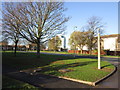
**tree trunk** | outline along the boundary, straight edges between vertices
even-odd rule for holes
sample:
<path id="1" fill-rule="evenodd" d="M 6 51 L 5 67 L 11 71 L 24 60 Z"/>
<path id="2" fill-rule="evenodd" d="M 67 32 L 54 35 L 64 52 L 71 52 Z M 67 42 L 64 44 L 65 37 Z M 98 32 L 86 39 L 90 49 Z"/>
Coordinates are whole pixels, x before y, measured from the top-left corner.
<path id="1" fill-rule="evenodd" d="M 81 54 L 83 54 L 82 50 L 83 52 L 83 46 L 81 44 L 80 51 L 81 49 Z"/>
<path id="2" fill-rule="evenodd" d="M 92 48 L 87 49 L 89 50 L 89 55 L 92 55 Z"/>
<path id="3" fill-rule="evenodd" d="M 40 58 L 40 42 L 38 38 L 37 47 L 37 58 Z"/>
<path id="4" fill-rule="evenodd" d="M 14 55 L 16 58 L 16 54 L 17 48 L 18 40 L 15 41 L 15 46 Z"/>
<path id="5" fill-rule="evenodd" d="M 82 55 L 82 51 L 81 49 L 81 53 Z"/>
<path id="6" fill-rule="evenodd" d="M 92 50 L 90 48 L 89 52 L 90 56 L 92 54 Z"/>

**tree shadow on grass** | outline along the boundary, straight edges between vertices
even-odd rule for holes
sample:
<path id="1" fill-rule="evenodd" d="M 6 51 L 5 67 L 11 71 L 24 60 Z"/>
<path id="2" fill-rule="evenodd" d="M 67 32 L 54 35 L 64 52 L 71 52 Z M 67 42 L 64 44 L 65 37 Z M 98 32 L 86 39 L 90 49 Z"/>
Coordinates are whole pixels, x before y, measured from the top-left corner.
<path id="1" fill-rule="evenodd" d="M 23 69 L 33 68 L 42 67 L 48 65 L 49 65 L 53 62 L 61 60 L 65 60 L 74 59 L 72 60 L 80 58 L 80 57 L 67 56 L 59 55 L 53 55 L 41 54 L 39 59 L 38 57 L 37 59 L 36 54 L 37 53 L 25 53 L 19 52 L 16 57 L 11 56 L 14 54 L 12 53 L 8 52 L 10 53 L 4 53 L 3 56 L 3 64 L 10 65 L 8 66 L 13 66 L 15 68 L 20 70 Z M 65 65 L 61 66 L 64 67 L 65 67 Z M 80 64 L 81 66 L 83 65 L 81 64 Z M 68 66 L 67 64 L 66 66 Z M 70 65 L 69 66 L 70 68 Z"/>
<path id="2" fill-rule="evenodd" d="M 113 64 L 107 64 L 109 65 L 105 65 L 101 67 L 101 69 L 105 68 L 112 65 Z"/>
<path id="3" fill-rule="evenodd" d="M 62 60 L 73 59 L 77 59 L 71 56 L 65 56 L 55 55 L 51 55 L 41 54 L 39 59 L 38 57 L 37 59 L 36 54 L 37 53 L 29 53 L 21 52 L 17 53 L 17 55 L 18 56 L 14 57 L 14 53 L 12 52 L 4 52 L 2 55 L 3 62 L 2 63 L 6 65 L 10 66 L 18 70 L 32 68 L 40 67 L 48 65 L 53 62 L 56 61 Z"/>
<path id="4" fill-rule="evenodd" d="M 89 61 L 87 62 L 81 62 L 68 64 L 64 64 L 54 65 L 43 68 L 42 69 L 40 72 L 44 72 L 43 73 L 47 71 L 57 71 L 61 69 L 66 69 L 72 67 L 76 67 L 80 66 L 81 67 L 86 65 L 91 64 L 97 61 Z M 51 72 L 48 74 L 52 74 L 52 75 L 57 73 L 55 72 Z"/>

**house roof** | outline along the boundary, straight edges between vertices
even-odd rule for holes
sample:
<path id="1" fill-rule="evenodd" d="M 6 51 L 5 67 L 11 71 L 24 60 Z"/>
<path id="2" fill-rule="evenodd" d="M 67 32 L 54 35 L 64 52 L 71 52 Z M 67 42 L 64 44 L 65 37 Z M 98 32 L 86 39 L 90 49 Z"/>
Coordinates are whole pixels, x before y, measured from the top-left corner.
<path id="1" fill-rule="evenodd" d="M 33 46 L 37 46 L 37 44 L 31 43 L 32 44 L 27 44 Z"/>
<path id="2" fill-rule="evenodd" d="M 107 38 L 112 37 L 116 37 L 120 36 L 120 34 L 112 34 L 110 35 L 104 35 L 100 37 L 103 38 Z"/>
<path id="3" fill-rule="evenodd" d="M 0 45 L 8 45 L 8 43 L 4 42 L 0 42 Z"/>

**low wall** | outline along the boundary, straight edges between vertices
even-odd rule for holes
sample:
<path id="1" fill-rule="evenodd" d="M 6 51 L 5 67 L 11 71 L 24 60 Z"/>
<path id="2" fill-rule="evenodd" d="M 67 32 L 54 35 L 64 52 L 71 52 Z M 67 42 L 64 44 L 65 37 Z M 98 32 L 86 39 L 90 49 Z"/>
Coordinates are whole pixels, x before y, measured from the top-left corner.
<path id="1" fill-rule="evenodd" d="M 68 50 L 68 54 L 69 53 L 81 54 L 81 50 Z M 86 50 L 82 50 L 82 54 L 90 54 L 90 52 Z M 97 52 L 92 51 L 92 55 L 97 55 Z M 101 51 L 101 55 L 105 55 L 106 53 L 103 51 Z"/>
<path id="2" fill-rule="evenodd" d="M 114 56 L 112 55 L 116 56 L 120 56 L 120 51 L 113 51 L 105 50 L 101 50 L 101 55 L 109 55 Z M 69 53 L 81 54 L 81 50 L 68 50 L 68 54 Z M 90 52 L 86 50 L 82 50 L 82 54 L 90 54 Z M 92 55 L 97 55 L 98 53 L 98 52 L 93 50 L 92 53 Z"/>

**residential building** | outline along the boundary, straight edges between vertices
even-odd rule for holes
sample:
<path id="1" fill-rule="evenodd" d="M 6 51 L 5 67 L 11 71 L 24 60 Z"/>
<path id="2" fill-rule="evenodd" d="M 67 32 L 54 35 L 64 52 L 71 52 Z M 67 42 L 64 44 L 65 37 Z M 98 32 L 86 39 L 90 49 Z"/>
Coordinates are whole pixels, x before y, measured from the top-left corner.
<path id="1" fill-rule="evenodd" d="M 33 44 L 30 44 L 26 45 L 26 49 L 29 50 L 37 50 L 37 45 L 32 43 Z"/>
<path id="2" fill-rule="evenodd" d="M 61 45 L 59 47 L 58 51 L 67 51 L 66 46 L 66 37 L 64 35 L 58 34 L 57 36 L 59 37 L 61 41 Z M 49 50 L 48 45 L 47 43 L 46 46 L 46 50 Z"/>
<path id="3" fill-rule="evenodd" d="M 105 54 L 106 53 L 108 55 L 120 55 L 120 34 L 113 34 L 109 35 L 106 35 L 100 36 L 101 40 L 100 38 L 101 42 L 100 40 L 101 45 L 100 43 L 101 47 L 101 52 Z M 88 50 L 88 48 L 86 44 L 84 47 L 83 45 L 83 51 L 81 52 L 87 53 L 85 52 L 89 53 Z M 95 49 L 97 49 L 97 44 L 96 42 L 94 49 L 93 47 L 93 52 L 91 53 L 95 53 L 94 50 Z M 79 46 L 78 48 L 77 46 L 77 50 L 80 52 Z M 68 51 L 71 52 L 75 52 L 73 51 Z M 97 55 L 97 52 L 96 53 Z"/>
<path id="4" fill-rule="evenodd" d="M 56 36 L 60 36 L 59 37 L 61 40 L 62 41 L 61 44 L 60 48 L 65 49 L 66 49 L 66 37 L 62 35 L 58 35 Z"/>
<path id="5" fill-rule="evenodd" d="M 103 49 L 103 50 L 116 51 L 120 51 L 120 41 L 119 37 L 120 39 L 120 34 L 110 34 L 112 35 L 107 35 L 101 36 L 102 42 L 101 41 L 101 46 Z"/>
<path id="6" fill-rule="evenodd" d="M 103 50 L 116 51 L 120 51 L 120 34 L 112 34 L 110 35 L 106 35 L 100 36 L 101 40 L 101 49 Z M 86 44 L 84 47 L 83 45 L 83 50 L 88 50 L 88 48 Z M 78 46 L 77 49 L 78 50 L 80 50 Z M 96 44 L 96 49 L 97 47 L 97 42 Z"/>

